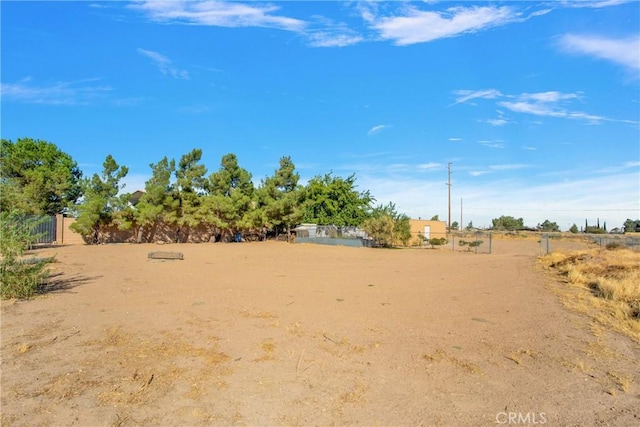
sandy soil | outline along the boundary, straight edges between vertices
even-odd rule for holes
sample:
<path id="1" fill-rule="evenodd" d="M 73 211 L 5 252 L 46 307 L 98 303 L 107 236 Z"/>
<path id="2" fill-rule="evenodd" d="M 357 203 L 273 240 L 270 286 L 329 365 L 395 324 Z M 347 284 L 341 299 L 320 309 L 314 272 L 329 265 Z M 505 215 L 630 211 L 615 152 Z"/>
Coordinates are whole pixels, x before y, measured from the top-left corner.
<path id="1" fill-rule="evenodd" d="M 565 285 L 538 267 L 536 241 L 493 241 L 493 254 L 476 254 L 439 249 L 378 250 L 271 242 L 232 244 L 71 246 L 40 251 L 41 256 L 55 254 L 58 261 L 53 267 L 56 290 L 29 302 L 2 301 L 1 425 L 29 426 L 68 425 L 389 425 L 640 425 L 640 344 L 604 330 L 585 316 L 568 311 L 559 301 L 554 290 Z M 149 260 L 146 254 L 158 250 L 183 252 L 184 261 Z"/>

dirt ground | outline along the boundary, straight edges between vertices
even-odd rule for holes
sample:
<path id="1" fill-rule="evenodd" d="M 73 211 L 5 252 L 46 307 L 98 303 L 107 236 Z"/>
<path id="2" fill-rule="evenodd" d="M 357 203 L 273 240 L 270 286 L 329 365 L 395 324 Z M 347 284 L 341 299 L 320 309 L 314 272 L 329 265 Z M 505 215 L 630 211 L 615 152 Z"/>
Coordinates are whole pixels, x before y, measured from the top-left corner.
<path id="1" fill-rule="evenodd" d="M 53 291 L 32 301 L 2 301 L 1 420 L 5 426 L 252 425 L 355 425 L 378 426 L 546 424 L 551 425 L 640 425 L 640 344 L 604 329 L 585 316 L 567 310 L 554 291 L 566 285 L 536 264 L 540 245 L 532 241 L 493 241 L 493 255 L 434 249 L 383 250 L 275 242 L 224 244 L 71 246 L 41 250 L 39 256 L 57 255 L 53 265 Z M 185 260 L 151 260 L 146 257 L 150 251 L 179 251 Z"/>

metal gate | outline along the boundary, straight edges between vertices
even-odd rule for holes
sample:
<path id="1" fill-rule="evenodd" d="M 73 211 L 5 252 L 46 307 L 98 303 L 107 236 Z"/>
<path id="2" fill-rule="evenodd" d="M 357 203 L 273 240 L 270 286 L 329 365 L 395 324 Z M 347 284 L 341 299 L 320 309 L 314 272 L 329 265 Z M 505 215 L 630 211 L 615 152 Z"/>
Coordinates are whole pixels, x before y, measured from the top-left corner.
<path id="1" fill-rule="evenodd" d="M 49 244 L 56 241 L 57 231 L 57 221 L 55 216 L 46 216 L 40 217 L 36 216 L 26 217 L 25 225 L 29 227 L 31 234 L 34 239 L 32 244 Z"/>

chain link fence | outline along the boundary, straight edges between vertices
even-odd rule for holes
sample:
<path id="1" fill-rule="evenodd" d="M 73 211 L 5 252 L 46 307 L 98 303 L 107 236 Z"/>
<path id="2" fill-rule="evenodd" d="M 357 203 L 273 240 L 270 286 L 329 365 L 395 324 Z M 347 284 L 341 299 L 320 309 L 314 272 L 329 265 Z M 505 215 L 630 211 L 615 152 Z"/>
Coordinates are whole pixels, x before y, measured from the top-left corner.
<path id="1" fill-rule="evenodd" d="M 450 246 L 453 251 L 463 251 L 472 252 L 476 254 L 491 254 L 492 252 L 493 236 L 491 232 L 487 231 L 476 231 L 472 232 L 464 232 L 452 233 L 450 236 Z"/>
<path id="2" fill-rule="evenodd" d="M 543 233 L 540 238 L 540 255 L 544 255 L 562 249 L 577 249 L 586 245 L 597 245 L 608 248 L 623 247 L 627 247 L 636 250 L 640 250 L 640 235 L 625 235 L 603 234 L 574 234 L 552 233 Z"/>

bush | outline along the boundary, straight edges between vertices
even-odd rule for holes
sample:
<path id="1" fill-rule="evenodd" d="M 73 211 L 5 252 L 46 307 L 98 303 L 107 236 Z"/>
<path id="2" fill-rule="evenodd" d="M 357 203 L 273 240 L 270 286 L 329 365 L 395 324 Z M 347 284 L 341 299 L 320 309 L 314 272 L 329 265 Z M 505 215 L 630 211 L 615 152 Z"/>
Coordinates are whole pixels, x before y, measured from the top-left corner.
<path id="1" fill-rule="evenodd" d="M 446 238 L 442 237 L 443 238 L 433 238 L 429 239 L 429 243 L 432 247 L 433 248 L 435 246 L 442 246 L 446 244 L 448 242 Z"/>
<path id="2" fill-rule="evenodd" d="M 35 241 L 38 236 L 33 232 L 39 221 L 23 217 L 16 213 L 1 212 L 0 217 L 0 254 L 2 258 L 0 262 L 0 295 L 1 299 L 18 298 L 30 298 L 37 292 L 38 288 L 46 279 L 49 273 L 45 263 L 51 260 L 42 260 L 24 259 L 23 256 Z"/>
<path id="3" fill-rule="evenodd" d="M 469 251 L 473 250 L 470 248 L 476 248 L 480 246 L 483 242 L 482 240 L 478 240 L 468 241 L 460 240 L 458 244 L 460 245 L 458 246 L 468 246 L 468 251 Z"/>

